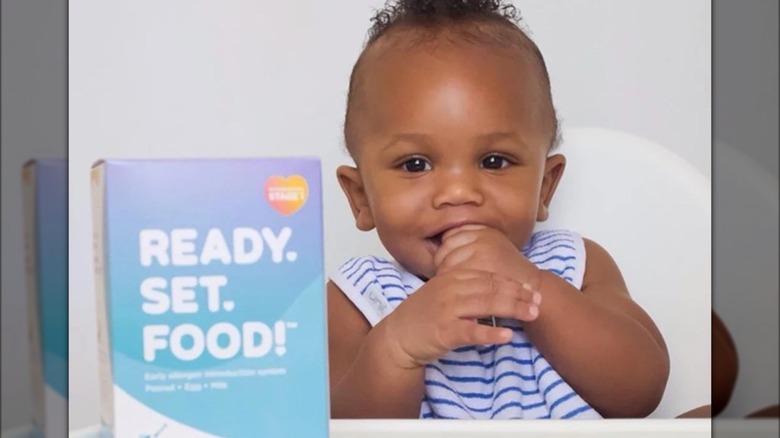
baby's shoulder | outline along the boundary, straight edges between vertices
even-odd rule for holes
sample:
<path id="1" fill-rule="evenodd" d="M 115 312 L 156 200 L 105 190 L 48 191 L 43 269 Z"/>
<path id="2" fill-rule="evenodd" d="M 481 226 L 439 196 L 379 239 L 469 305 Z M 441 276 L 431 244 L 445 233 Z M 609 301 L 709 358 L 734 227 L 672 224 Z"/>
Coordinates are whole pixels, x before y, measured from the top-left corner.
<path id="1" fill-rule="evenodd" d="M 553 251 L 559 249 L 582 250 L 583 238 L 577 231 L 566 229 L 543 229 L 534 231 L 523 252 L 529 252 L 541 249 L 545 249 L 549 251 Z"/>
<path id="2" fill-rule="evenodd" d="M 346 293 L 355 292 L 360 295 L 365 295 L 368 290 L 375 289 L 385 294 L 388 289 L 398 288 L 402 291 L 412 288 L 410 284 L 412 280 L 408 272 L 404 269 L 394 260 L 371 255 L 352 257 L 341 265 L 336 271 L 331 273 L 330 280 Z"/>
<path id="3" fill-rule="evenodd" d="M 549 229 L 534 232 L 522 252 L 527 259 L 540 269 L 552 272 L 569 282 L 577 288 L 581 288 L 583 282 L 586 266 L 586 253 L 585 241 L 579 233 L 575 231 L 562 229 Z"/>
<path id="4" fill-rule="evenodd" d="M 400 266 L 396 264 L 393 260 L 372 255 L 365 255 L 352 257 L 341 264 L 334 274 L 347 279 L 352 279 L 358 276 L 385 273 L 400 272 Z"/>
<path id="5" fill-rule="evenodd" d="M 373 327 L 419 286 L 419 280 L 412 277 L 394 261 L 375 256 L 362 256 L 352 258 L 343 263 L 340 268 L 330 275 L 330 281 L 335 288 L 346 296 Z"/>
<path id="6" fill-rule="evenodd" d="M 566 229 L 547 229 L 535 231 L 523 251 L 524 255 L 533 263 L 540 268 L 557 274 L 571 283 L 579 289 L 583 289 L 592 284 L 606 283 L 619 285 L 623 284 L 622 275 L 617 264 L 610 254 L 602 245 L 591 239 L 585 237 L 577 231 Z"/>
<path id="7" fill-rule="evenodd" d="M 588 259 L 587 268 L 584 274 L 584 284 L 603 283 L 613 284 L 621 286 L 621 289 L 625 289 L 625 284 L 618 264 L 606 248 L 597 242 L 588 238 L 582 238 L 584 250 L 587 254 Z"/>

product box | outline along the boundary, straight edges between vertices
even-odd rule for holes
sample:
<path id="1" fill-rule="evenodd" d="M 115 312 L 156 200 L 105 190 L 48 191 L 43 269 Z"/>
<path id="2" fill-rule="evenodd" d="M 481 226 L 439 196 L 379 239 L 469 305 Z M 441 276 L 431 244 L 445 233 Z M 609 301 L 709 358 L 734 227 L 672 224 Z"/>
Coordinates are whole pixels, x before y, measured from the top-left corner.
<path id="1" fill-rule="evenodd" d="M 63 160 L 30 160 L 22 168 L 25 261 L 28 309 L 28 331 L 30 351 L 30 374 L 32 386 L 33 415 L 32 424 L 34 436 L 45 436 L 49 438 L 65 437 L 67 429 L 68 363 L 67 339 L 68 327 L 68 268 L 67 249 L 68 225 L 67 162 Z"/>
<path id="2" fill-rule="evenodd" d="M 91 173 L 100 376 L 103 435 L 121 438 L 230 437 L 318 438 L 328 436 L 328 399 L 326 316 L 320 162 L 315 159 L 277 159 L 195 160 L 109 160 L 96 163 Z"/>

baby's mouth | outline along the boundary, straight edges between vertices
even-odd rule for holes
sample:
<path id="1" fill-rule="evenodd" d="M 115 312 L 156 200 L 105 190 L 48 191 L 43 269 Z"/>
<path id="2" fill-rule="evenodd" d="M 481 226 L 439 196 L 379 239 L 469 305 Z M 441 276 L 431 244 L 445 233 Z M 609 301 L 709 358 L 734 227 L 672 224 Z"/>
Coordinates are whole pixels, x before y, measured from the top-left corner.
<path id="1" fill-rule="evenodd" d="M 425 239 L 432 244 L 436 250 L 441 246 L 444 233 L 444 231 L 438 233 L 428 237 L 428 238 Z"/>
<path id="2" fill-rule="evenodd" d="M 456 229 L 479 229 L 487 227 L 477 222 L 457 221 L 459 222 L 452 222 L 446 225 L 442 228 L 438 229 L 436 233 L 425 238 L 432 252 L 435 253 L 439 250 L 443 243 L 443 236 L 449 232 Z"/>

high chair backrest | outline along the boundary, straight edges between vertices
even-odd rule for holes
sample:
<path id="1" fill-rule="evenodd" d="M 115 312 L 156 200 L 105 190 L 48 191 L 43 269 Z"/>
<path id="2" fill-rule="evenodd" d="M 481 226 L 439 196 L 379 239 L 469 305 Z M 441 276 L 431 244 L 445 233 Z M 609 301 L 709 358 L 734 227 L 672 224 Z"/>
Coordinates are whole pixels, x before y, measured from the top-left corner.
<path id="1" fill-rule="evenodd" d="M 662 333 L 669 349 L 671 364 L 669 380 L 662 401 L 651 417 L 670 418 L 696 407 L 710 403 L 711 333 L 711 193 L 709 178 L 681 158 L 661 146 L 640 137 L 607 129 L 591 128 L 571 128 L 563 131 L 563 143 L 551 153 L 563 153 L 567 159 L 566 169 L 552 202 L 549 221 L 539 224 L 540 228 L 566 228 L 574 230 L 604 247 L 614 258 L 621 270 L 634 300 L 652 317 Z"/>

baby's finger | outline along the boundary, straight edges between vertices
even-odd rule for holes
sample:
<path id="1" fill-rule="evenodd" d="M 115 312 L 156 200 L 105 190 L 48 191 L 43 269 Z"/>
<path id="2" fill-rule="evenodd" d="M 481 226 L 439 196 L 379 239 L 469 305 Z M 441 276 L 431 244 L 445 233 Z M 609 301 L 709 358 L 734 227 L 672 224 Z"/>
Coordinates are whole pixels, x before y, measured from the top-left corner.
<path id="1" fill-rule="evenodd" d="M 459 295 L 463 297 L 478 294 L 498 294 L 507 296 L 516 300 L 539 305 L 541 301 L 542 297 L 538 291 L 534 291 L 530 285 L 526 283 L 521 283 L 507 277 L 502 276 L 498 274 L 487 272 L 477 271 L 478 275 L 461 280 L 458 289 Z"/>
<path id="2" fill-rule="evenodd" d="M 531 302 L 515 299 L 514 297 L 504 294 L 474 294 L 469 296 L 462 298 L 456 306 L 455 311 L 457 317 L 464 319 L 469 319 L 473 320 L 491 316 L 514 319 L 522 321 L 533 321 L 539 316 L 539 309 L 538 305 Z"/>
<path id="3" fill-rule="evenodd" d="M 491 327 L 478 324 L 473 321 L 462 320 L 456 321 L 443 337 L 443 341 L 449 350 L 469 345 L 479 345 L 502 344 L 509 342 L 512 337 L 512 330 L 507 328 L 497 327 Z"/>
<path id="4" fill-rule="evenodd" d="M 442 236 L 442 241 L 446 241 L 452 238 L 457 235 L 462 234 L 467 231 L 477 231 L 487 229 L 488 227 L 484 225 L 474 224 L 467 224 L 447 230 Z M 472 234 L 471 232 L 467 234 Z"/>
<path id="5" fill-rule="evenodd" d="M 488 226 L 473 224 L 453 228 L 444 233 L 442 237 L 442 242 L 434 257 L 434 265 L 440 269 L 442 261 L 454 250 L 469 245 L 478 240 L 480 235 L 479 231 L 488 229 Z M 451 263 L 446 267 L 452 267 Z"/>
<path id="6" fill-rule="evenodd" d="M 437 274 L 441 274 L 449 271 L 459 266 L 467 266 L 472 269 L 487 271 L 491 267 L 487 266 L 480 266 L 474 263 L 477 259 L 476 255 L 478 250 L 476 246 L 470 244 L 455 248 L 450 251 L 441 259 L 439 263 L 435 265 L 437 269 Z"/>
<path id="7" fill-rule="evenodd" d="M 499 278 L 503 280 L 509 280 L 509 278 L 501 275 L 482 270 L 459 267 L 448 272 L 446 274 L 438 275 L 432 278 L 430 281 L 454 283 L 454 285 L 459 286 L 472 281 L 488 281 L 492 277 Z M 463 289 L 460 287 L 456 287 L 455 289 Z"/>

